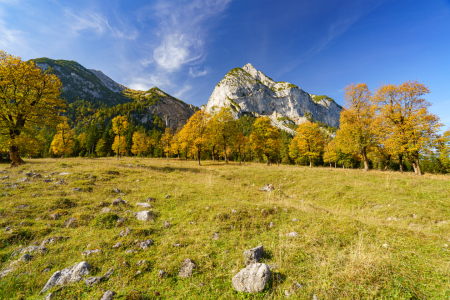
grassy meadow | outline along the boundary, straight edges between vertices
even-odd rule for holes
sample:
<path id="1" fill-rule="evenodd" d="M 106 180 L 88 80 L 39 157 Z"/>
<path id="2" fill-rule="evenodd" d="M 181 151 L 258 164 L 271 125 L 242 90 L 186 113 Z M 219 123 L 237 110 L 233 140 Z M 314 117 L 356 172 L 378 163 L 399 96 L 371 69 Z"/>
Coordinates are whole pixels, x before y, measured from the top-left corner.
<path id="1" fill-rule="evenodd" d="M 117 292 L 115 299 L 284 299 L 340 299 L 450 299 L 450 176 L 426 175 L 420 178 L 408 173 L 351 170 L 256 164 L 240 164 L 206 161 L 199 167 L 195 161 L 129 158 L 118 160 L 114 158 L 74 159 L 31 159 L 26 165 L 13 169 L 0 165 L 8 173 L 0 174 L 0 189 L 0 272 L 13 265 L 15 269 L 0 280 L 0 299 L 41 299 L 49 292 L 53 292 L 55 299 L 99 299 L 107 289 Z M 233 291 L 231 280 L 244 266 L 243 251 L 262 244 L 266 252 L 263 261 L 272 268 L 272 278 L 264 291 L 257 294 L 244 294 Z M 116 269 L 111 277 L 97 285 L 88 288 L 82 281 L 59 288 L 54 288 L 41 295 L 40 291 L 54 272 L 71 266 L 86 260 L 92 267 L 90 276 L 101 276 L 111 268 Z M 44 239 L 59 236 L 66 238 L 47 246 L 47 254 L 33 253 L 30 262 L 15 262 L 20 256 L 11 255 L 17 248 L 40 244 Z M 148 209 L 136 206 L 149 197 L 156 198 L 150 203 L 156 216 L 155 221 L 143 222 L 136 219 L 132 213 Z M 179 267 L 187 257 L 199 265 L 191 278 L 178 278 Z M 41 174 L 42 178 L 30 178 L 28 182 L 19 182 L 16 188 L 10 187 L 31 171 Z M 67 229 L 62 223 L 69 218 L 76 218 L 79 226 Z M 139 246 L 139 242 L 152 238 L 153 244 L 143 251 Z M 275 186 L 274 192 L 263 192 L 259 189 L 269 183 Z M 122 197 L 128 203 L 113 207 L 112 200 Z M 118 233 L 126 228 L 131 228 L 131 234 L 121 237 Z M 99 253 L 82 256 L 83 251 L 101 249 Z M 105 206 L 111 208 L 111 213 L 100 213 Z M 120 189 L 126 195 L 120 196 L 112 188 Z M 50 215 L 59 213 L 62 218 L 55 220 Z M 295 238 L 286 235 L 293 231 L 299 233 Z M 164 269 L 167 275 L 161 279 L 158 275 Z M 123 223 L 115 222 L 118 217 L 126 218 Z M 163 221 L 167 221 L 172 225 L 167 229 Z M 62 178 L 66 184 L 55 185 Z M 123 247 L 112 248 L 119 241 Z M 135 248 L 135 253 L 124 252 Z M 138 266 L 137 261 L 147 260 Z"/>

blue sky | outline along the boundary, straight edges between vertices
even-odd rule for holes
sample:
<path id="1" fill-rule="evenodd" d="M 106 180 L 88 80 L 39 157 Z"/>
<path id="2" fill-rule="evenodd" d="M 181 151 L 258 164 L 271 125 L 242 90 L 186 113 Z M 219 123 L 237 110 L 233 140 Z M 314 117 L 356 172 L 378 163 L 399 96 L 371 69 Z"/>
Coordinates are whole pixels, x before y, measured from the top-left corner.
<path id="1" fill-rule="evenodd" d="M 373 90 L 383 83 L 400 84 L 407 80 L 417 80 L 429 86 L 431 93 L 426 98 L 433 103 L 431 110 L 440 116 L 447 129 L 450 125 L 450 1 L 439 0 L 421 1 L 410 0 L 398 1 L 347 1 L 317 0 L 313 1 L 223 0 L 105 1 L 93 0 L 62 1 L 58 0 L 0 0 L 0 48 L 25 60 L 40 57 L 75 60 L 87 68 L 99 69 L 116 81 L 129 87 L 144 90 L 156 86 L 188 103 L 199 106 L 206 103 L 215 86 L 230 69 L 250 63 L 277 81 L 288 81 L 313 94 L 325 94 L 344 104 L 343 88 L 350 83 L 366 82 Z"/>

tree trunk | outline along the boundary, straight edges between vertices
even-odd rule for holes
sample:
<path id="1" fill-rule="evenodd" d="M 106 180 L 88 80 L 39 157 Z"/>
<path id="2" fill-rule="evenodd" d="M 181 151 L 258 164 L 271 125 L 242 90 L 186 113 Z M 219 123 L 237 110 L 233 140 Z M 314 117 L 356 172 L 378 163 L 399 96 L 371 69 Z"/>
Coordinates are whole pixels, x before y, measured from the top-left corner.
<path id="1" fill-rule="evenodd" d="M 337 162 L 335 162 L 335 166 L 333 167 L 337 168 Z"/>
<path id="2" fill-rule="evenodd" d="M 226 153 L 226 149 L 224 146 L 223 150 L 224 154 L 224 159 L 227 164 L 228 164 L 228 158 Z"/>
<path id="3" fill-rule="evenodd" d="M 268 156 L 267 158 L 267 166 L 271 165 L 270 164 L 270 161 Z"/>
<path id="4" fill-rule="evenodd" d="M 308 159 L 310 160 L 310 168 L 312 168 L 312 158 Z"/>
<path id="5" fill-rule="evenodd" d="M 420 176 L 424 175 L 423 174 L 421 170 L 420 163 L 420 162 L 418 158 L 415 158 L 416 172 L 417 170 L 416 174 Z"/>
<path id="6" fill-rule="evenodd" d="M 10 166 L 11 168 L 14 167 L 25 164 L 25 163 L 20 157 L 19 152 L 19 148 L 16 146 L 10 146 L 9 149 L 10 158 L 12 161 L 12 162 Z"/>
<path id="7" fill-rule="evenodd" d="M 362 156 L 363 156 L 364 166 L 364 171 L 368 171 L 369 169 L 368 160 L 367 158 L 366 151 L 363 151 Z"/>
<path id="8" fill-rule="evenodd" d="M 403 155 L 399 154 L 399 162 L 400 172 L 403 173 Z"/>
<path id="9" fill-rule="evenodd" d="M 200 151 L 197 152 L 198 165 L 201 166 L 200 159 Z"/>
<path id="10" fill-rule="evenodd" d="M 215 146 L 213 146 L 212 149 L 212 157 L 213 163 L 215 160 L 214 154 L 215 150 Z"/>
<path id="11" fill-rule="evenodd" d="M 391 158 L 391 155 L 388 155 L 388 156 L 384 170 L 385 171 L 387 171 L 388 170 Z"/>
<path id="12" fill-rule="evenodd" d="M 332 165 L 330 161 L 329 165 L 330 163 L 330 170 L 332 167 Z"/>

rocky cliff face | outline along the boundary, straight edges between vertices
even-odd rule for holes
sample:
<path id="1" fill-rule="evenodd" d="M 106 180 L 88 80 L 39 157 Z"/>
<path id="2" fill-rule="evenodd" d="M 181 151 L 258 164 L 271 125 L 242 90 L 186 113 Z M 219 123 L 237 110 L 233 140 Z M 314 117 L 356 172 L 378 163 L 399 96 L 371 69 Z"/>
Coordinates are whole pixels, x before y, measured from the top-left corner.
<path id="1" fill-rule="evenodd" d="M 144 112 L 140 109 L 132 114 L 135 119 L 144 124 L 150 123 L 157 116 L 163 120 L 165 126 L 175 129 L 180 125 L 184 125 L 187 121 L 195 112 L 198 108 L 187 104 L 180 100 L 175 98 L 155 87 L 147 91 L 138 91 L 130 89 L 116 82 L 99 70 L 87 69 L 81 65 L 74 61 L 60 60 L 54 60 L 46 58 L 39 58 L 33 60 L 37 66 L 44 70 L 52 67 L 53 73 L 58 76 L 63 84 L 63 89 L 61 95 L 69 104 L 79 100 L 84 100 L 94 103 L 98 107 L 105 104 L 109 107 L 114 107 L 119 104 L 134 102 L 136 107 L 146 106 Z"/>
<path id="2" fill-rule="evenodd" d="M 209 113 L 215 113 L 223 107 L 231 107 L 234 111 L 236 117 L 247 114 L 265 115 L 271 118 L 273 124 L 281 129 L 288 131 L 283 123 L 286 118 L 298 125 L 311 118 L 324 123 L 332 127 L 339 127 L 339 120 L 342 107 L 335 103 L 333 99 L 323 96 L 310 95 L 295 85 L 287 82 L 276 82 L 262 72 L 255 69 L 250 63 L 241 68 L 236 68 L 227 73 L 225 76 L 216 86 L 206 106 L 201 107 Z"/>

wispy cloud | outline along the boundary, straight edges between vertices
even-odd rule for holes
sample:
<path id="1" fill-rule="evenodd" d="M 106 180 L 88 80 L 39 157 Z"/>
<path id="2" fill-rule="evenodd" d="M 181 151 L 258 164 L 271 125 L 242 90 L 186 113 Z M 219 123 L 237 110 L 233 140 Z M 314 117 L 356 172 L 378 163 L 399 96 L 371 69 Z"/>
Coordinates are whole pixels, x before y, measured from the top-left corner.
<path id="1" fill-rule="evenodd" d="M 186 85 L 184 86 L 178 91 L 174 94 L 175 97 L 180 98 L 187 92 L 192 89 L 192 86 L 190 85 Z"/>
<path id="2" fill-rule="evenodd" d="M 210 73 L 210 68 L 208 67 L 206 67 L 202 70 L 199 69 L 199 67 L 191 67 L 189 70 L 189 75 L 193 77 L 197 77 L 204 76 Z"/>

